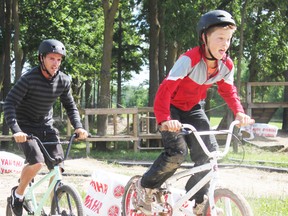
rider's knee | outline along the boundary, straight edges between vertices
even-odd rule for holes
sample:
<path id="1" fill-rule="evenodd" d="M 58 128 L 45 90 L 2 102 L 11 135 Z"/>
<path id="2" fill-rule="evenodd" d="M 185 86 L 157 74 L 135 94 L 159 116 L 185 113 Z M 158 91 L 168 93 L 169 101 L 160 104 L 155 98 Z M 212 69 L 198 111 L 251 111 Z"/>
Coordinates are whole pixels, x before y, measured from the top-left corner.
<path id="1" fill-rule="evenodd" d="M 38 171 L 41 170 L 44 165 L 44 163 L 40 162 L 38 162 L 32 165 L 30 165 L 33 169 Z"/>
<path id="2" fill-rule="evenodd" d="M 175 148 L 177 149 L 167 149 L 165 153 L 167 154 L 165 155 L 169 155 L 168 156 L 170 163 L 174 163 L 179 165 L 184 162 L 187 155 L 187 149 L 183 148 L 184 149 Z"/>

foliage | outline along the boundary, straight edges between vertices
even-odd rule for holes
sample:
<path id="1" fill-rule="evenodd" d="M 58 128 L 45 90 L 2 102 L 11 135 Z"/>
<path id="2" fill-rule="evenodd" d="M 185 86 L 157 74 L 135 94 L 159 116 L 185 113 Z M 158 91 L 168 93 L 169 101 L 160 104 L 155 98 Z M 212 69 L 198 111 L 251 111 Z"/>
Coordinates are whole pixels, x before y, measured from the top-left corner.
<path id="1" fill-rule="evenodd" d="M 213 0 L 204 1 L 172 0 L 166 1 L 157 1 L 159 12 L 164 12 L 164 18 L 160 26 L 164 33 L 165 49 L 163 53 L 167 59 L 169 45 L 177 43 L 177 56 L 187 49 L 199 44 L 196 26 L 201 14 L 213 9 L 223 9 L 232 13 L 239 28 L 241 22 L 241 12 L 244 4 L 247 3 L 246 16 L 244 20 L 244 51 L 238 55 L 239 49 L 239 29 L 235 33 L 229 55 L 234 59 L 234 66 L 237 62 L 240 54 L 245 58 L 241 61 L 242 81 L 285 81 L 284 72 L 288 67 L 288 32 L 287 28 L 288 14 L 288 2 L 280 0 L 271 1 L 263 0 L 244 1 L 236 0 L 231 1 Z M 96 102 L 99 88 L 99 76 L 101 68 L 101 61 L 103 52 L 104 30 L 104 15 L 101 1 L 83 0 L 27 0 L 19 2 L 20 32 L 20 38 L 19 42 L 23 51 L 23 65 L 30 67 L 38 64 L 37 51 L 39 45 L 42 40 L 48 38 L 56 38 L 62 41 L 67 49 L 67 57 L 63 63 L 63 71 L 71 75 L 73 82 L 73 93 L 77 101 L 86 101 L 85 97 L 93 96 Z M 120 2 L 114 26 L 113 50 L 111 86 L 114 96 L 118 90 L 118 84 L 125 88 L 121 94 L 125 107 L 146 105 L 148 92 L 140 88 L 131 90 L 123 82 L 132 79 L 131 73 L 139 73 L 144 64 L 149 64 L 148 59 L 149 55 L 147 51 L 149 47 L 148 33 L 150 28 L 148 20 L 149 16 L 147 9 L 148 1 L 131 0 Z M 283 101 L 284 88 L 259 87 L 254 93 L 253 98 L 255 102 L 276 102 Z M 222 106 L 223 101 L 214 94 L 211 103 L 211 108 Z M 87 95 L 83 93 L 87 80 L 91 86 L 94 92 Z M 120 60 L 122 62 L 121 73 L 121 84 L 117 80 L 117 73 Z M 4 22 L 1 21 L 0 32 L 0 40 L 5 32 Z M 241 97 L 245 99 L 245 92 L 242 88 L 240 92 Z M 219 108 L 216 114 L 222 115 L 223 111 Z M 5 6 L 1 4 L 1 11 L 5 11 Z M 116 101 L 113 97 L 112 106 L 116 105 Z M 14 61 L 12 52 L 11 63 Z M 1 44 L 0 55 L 3 51 Z M 1 18 L 6 18 L 1 13 Z M 121 20 L 122 26 L 118 26 Z M 23 72 L 28 69 L 24 67 Z M 121 10 L 121 17 L 118 16 Z"/>
<path id="2" fill-rule="evenodd" d="M 249 59 L 250 77 L 250 81 L 279 81 L 283 80 L 283 71 L 287 69 L 288 65 L 287 60 L 288 60 L 287 53 L 287 30 L 286 26 L 287 20 L 287 2 L 279 1 L 268 2 L 262 1 L 253 1 L 253 3 L 249 4 L 249 12 L 248 10 L 249 17 L 247 17 L 245 36 L 245 49 L 244 54 L 248 61 Z"/>
<path id="3" fill-rule="evenodd" d="M 39 1 L 30 0 L 19 2 L 20 14 L 21 46 L 27 59 L 23 59 L 30 65 L 37 65 L 37 49 L 42 39 L 49 38 L 57 38 L 65 43 L 68 55 L 63 65 L 63 69 L 71 75 L 77 88 L 75 94 L 79 94 L 79 89 L 84 81 L 96 77 L 94 84 L 96 84 L 102 56 L 103 33 L 104 29 L 103 11 L 100 1 L 68 0 L 44 0 Z M 263 81 L 268 80 L 283 81 L 282 73 L 288 66 L 288 59 L 287 30 L 286 26 L 287 20 L 287 2 L 279 0 L 271 2 L 256 0 L 248 3 L 247 17 L 245 23 L 245 32 L 244 49 L 245 64 L 243 64 L 243 80 L 252 80 Z M 177 42 L 180 53 L 198 44 L 198 37 L 195 30 L 199 18 L 203 13 L 215 8 L 229 10 L 239 24 L 241 20 L 240 14 L 243 1 L 236 0 L 224 2 L 219 0 L 215 1 L 194 1 L 192 5 L 190 1 L 184 0 L 175 1 L 169 0 L 163 2 L 159 1 L 159 6 L 165 13 L 163 27 L 167 46 L 171 43 Z M 143 62 L 147 61 L 147 39 L 149 26 L 147 22 L 148 16 L 145 5 L 148 1 L 126 1 L 121 3 L 119 8 L 122 12 L 122 21 L 123 46 L 121 51 L 118 45 L 120 27 L 114 24 L 115 32 L 113 51 L 113 66 L 112 71 L 116 71 L 117 65 L 116 55 L 120 52 L 123 57 L 123 80 L 131 80 L 131 71 L 138 72 Z M 230 54 L 235 57 L 238 47 L 238 32 L 236 32 Z M 257 74 L 249 77 L 249 73 L 255 73 L 253 68 L 257 68 Z M 116 24 L 119 20 L 116 16 Z M 115 74 L 112 79 L 116 79 Z M 237 62 L 237 58 L 233 59 Z"/>
<path id="4" fill-rule="evenodd" d="M 123 92 L 124 98 L 123 103 L 124 107 L 143 107 L 148 106 L 148 89 L 143 87 L 142 85 L 141 85 L 137 87 L 134 86 L 130 86 L 124 87 Z"/>
<path id="5" fill-rule="evenodd" d="M 114 41 L 113 52 L 113 70 L 117 70 L 117 65 L 119 65 L 119 60 L 121 60 L 121 64 L 122 74 L 123 80 L 130 80 L 132 76 L 131 72 L 139 73 L 141 67 L 144 63 L 143 51 L 145 48 L 141 45 L 142 41 L 140 36 L 138 33 L 137 27 L 134 21 L 133 14 L 134 7 L 125 1 L 121 3 L 119 8 L 119 12 L 121 12 L 121 17 L 118 16 L 115 22 L 115 32 L 113 40 Z M 121 59 L 117 58 L 117 57 L 121 56 Z M 116 77 L 114 74 L 114 80 Z"/>

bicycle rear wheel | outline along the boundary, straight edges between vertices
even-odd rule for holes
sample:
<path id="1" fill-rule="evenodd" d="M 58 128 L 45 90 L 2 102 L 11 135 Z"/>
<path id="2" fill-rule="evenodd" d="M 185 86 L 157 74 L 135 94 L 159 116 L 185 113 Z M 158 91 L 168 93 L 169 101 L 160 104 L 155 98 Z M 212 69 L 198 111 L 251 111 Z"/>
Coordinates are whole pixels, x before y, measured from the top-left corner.
<path id="1" fill-rule="evenodd" d="M 138 200 L 137 198 L 136 183 L 141 176 L 137 175 L 136 175 L 129 180 L 125 187 L 124 196 L 123 194 L 122 201 L 122 215 L 125 216 L 147 216 L 139 210 L 137 206 Z M 153 194 L 153 198 L 154 202 L 158 207 L 158 214 L 157 212 L 153 213 L 153 216 L 171 216 L 173 211 L 172 212 L 172 208 L 167 202 L 163 201 L 164 197 L 161 192 L 157 191 L 159 192 Z"/>
<path id="2" fill-rule="evenodd" d="M 122 199 L 122 215 L 125 216 L 144 216 L 146 215 L 140 212 L 137 212 L 136 206 L 137 202 L 137 194 L 135 184 L 140 177 L 142 176 L 138 175 L 135 175 L 137 176 L 133 176 L 128 182 L 125 187 L 125 191 L 123 196 Z"/>
<path id="3" fill-rule="evenodd" d="M 218 188 L 214 191 L 214 195 L 215 203 L 216 207 L 222 211 L 223 211 L 223 215 L 222 213 L 221 216 L 231 215 L 236 216 L 253 216 L 253 214 L 251 208 L 249 204 L 244 197 L 240 194 L 236 193 L 233 191 L 227 188 Z M 208 201 L 205 206 L 203 211 L 203 215 L 207 216 L 211 216 L 210 206 Z"/>
<path id="4" fill-rule="evenodd" d="M 56 193 L 57 197 L 57 204 L 55 198 L 53 198 L 51 206 L 51 215 L 75 216 L 84 216 L 84 210 L 82 201 L 81 197 L 78 192 L 73 186 L 65 184 L 66 185 L 62 185 L 57 189 Z M 58 206 L 59 208 L 59 213 L 58 210 Z"/>

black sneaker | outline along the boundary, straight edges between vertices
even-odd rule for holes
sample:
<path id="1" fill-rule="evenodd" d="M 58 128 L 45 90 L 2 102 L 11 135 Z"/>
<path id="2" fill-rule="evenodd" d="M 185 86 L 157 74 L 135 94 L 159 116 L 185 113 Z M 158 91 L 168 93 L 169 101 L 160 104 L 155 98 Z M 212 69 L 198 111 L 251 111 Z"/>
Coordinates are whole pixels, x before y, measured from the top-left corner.
<path id="1" fill-rule="evenodd" d="M 17 187 L 18 186 L 16 186 L 12 188 L 11 193 L 11 204 L 10 202 L 11 208 L 12 210 L 14 215 L 17 216 L 22 216 L 23 210 L 23 200 L 21 200 L 15 196 L 15 191 Z"/>

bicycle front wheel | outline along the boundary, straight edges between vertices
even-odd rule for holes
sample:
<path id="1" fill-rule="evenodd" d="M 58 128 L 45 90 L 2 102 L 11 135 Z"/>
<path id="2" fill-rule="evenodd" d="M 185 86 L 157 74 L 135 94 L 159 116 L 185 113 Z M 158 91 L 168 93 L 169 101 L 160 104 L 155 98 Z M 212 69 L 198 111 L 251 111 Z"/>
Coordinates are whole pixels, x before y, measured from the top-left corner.
<path id="1" fill-rule="evenodd" d="M 214 192 L 214 198 L 217 211 L 221 212 L 220 215 L 223 216 L 233 215 L 234 216 L 253 216 L 253 213 L 249 204 L 246 200 L 242 195 L 231 190 L 227 188 L 217 188 Z M 211 216 L 211 213 L 209 201 L 208 201 L 205 206 L 203 211 L 203 215 L 207 216 Z"/>
<path id="2" fill-rule="evenodd" d="M 84 216 L 84 212 L 83 203 L 80 195 L 76 189 L 72 185 L 68 185 L 64 184 L 66 185 L 62 185 L 56 190 L 57 200 L 53 198 L 51 206 L 51 215 L 76 216 Z"/>

